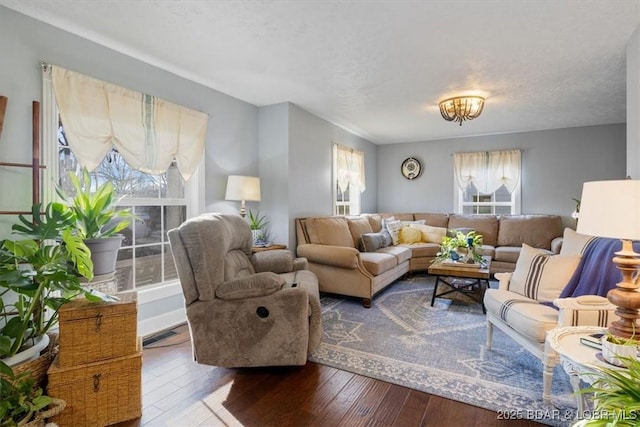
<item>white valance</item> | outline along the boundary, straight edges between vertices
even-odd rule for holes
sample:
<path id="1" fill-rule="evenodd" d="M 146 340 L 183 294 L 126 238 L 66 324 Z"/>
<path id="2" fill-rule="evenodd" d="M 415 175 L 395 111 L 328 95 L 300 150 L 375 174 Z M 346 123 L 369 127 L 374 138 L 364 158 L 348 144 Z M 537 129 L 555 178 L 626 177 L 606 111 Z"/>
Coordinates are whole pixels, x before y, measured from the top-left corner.
<path id="1" fill-rule="evenodd" d="M 365 170 L 364 153 L 347 147 L 336 145 L 336 166 L 337 164 L 336 177 L 338 186 L 342 192 L 346 191 L 350 183 L 352 188 L 357 191 L 364 192 L 366 187 L 365 182 Z"/>
<path id="2" fill-rule="evenodd" d="M 461 153 L 454 154 L 454 170 L 457 184 L 461 190 L 465 191 L 472 183 L 480 193 L 486 194 L 493 193 L 503 185 L 510 193 L 514 191 L 519 184 L 520 176 L 521 153 L 520 150 L 506 150 L 502 151 Z"/>
<path id="3" fill-rule="evenodd" d="M 52 80 L 58 107 L 64 127 L 68 143 L 79 162 L 90 170 L 95 170 L 114 146 L 131 167 L 150 174 L 160 174 L 166 171 L 174 159 L 182 176 L 186 181 L 194 173 L 203 155 L 208 116 L 204 113 L 189 109 L 146 94 L 128 89 L 52 65 Z"/>

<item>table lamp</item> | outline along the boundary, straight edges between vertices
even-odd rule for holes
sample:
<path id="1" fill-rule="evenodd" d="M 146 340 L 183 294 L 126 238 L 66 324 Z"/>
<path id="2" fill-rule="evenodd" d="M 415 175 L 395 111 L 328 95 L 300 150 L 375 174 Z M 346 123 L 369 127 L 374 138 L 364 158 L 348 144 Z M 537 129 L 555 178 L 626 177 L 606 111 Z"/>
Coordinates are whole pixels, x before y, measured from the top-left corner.
<path id="1" fill-rule="evenodd" d="M 622 279 L 607 295 L 608 300 L 617 307 L 615 314 L 620 318 L 609 325 L 609 332 L 614 335 L 627 338 L 640 335 L 636 321 L 640 316 L 638 312 L 640 305 L 640 294 L 638 280 L 638 267 L 640 263 L 640 254 L 634 251 L 632 241 L 640 239 L 640 180 L 617 180 L 615 181 L 597 181 L 584 183 L 580 205 L 579 219 L 577 227 L 577 233 L 601 237 L 622 239 L 622 249 L 614 254 L 612 261 L 622 274 Z"/>
<path id="2" fill-rule="evenodd" d="M 261 201 L 260 184 L 259 177 L 232 175 L 228 176 L 225 200 L 241 200 L 240 216 L 245 217 L 246 213 L 245 201 Z"/>

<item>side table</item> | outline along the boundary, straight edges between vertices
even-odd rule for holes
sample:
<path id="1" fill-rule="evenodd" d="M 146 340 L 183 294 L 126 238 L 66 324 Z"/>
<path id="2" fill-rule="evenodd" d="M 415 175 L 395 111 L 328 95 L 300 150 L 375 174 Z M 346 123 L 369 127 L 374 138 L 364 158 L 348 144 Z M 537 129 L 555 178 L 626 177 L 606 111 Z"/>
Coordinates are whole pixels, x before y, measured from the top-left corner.
<path id="1" fill-rule="evenodd" d="M 252 253 L 260 252 L 265 251 L 282 249 L 286 249 L 287 247 L 286 245 L 278 244 L 272 244 L 268 246 L 257 246 L 252 247 Z"/>
<path id="2" fill-rule="evenodd" d="M 618 369 L 623 369 L 599 360 L 596 355 L 601 351 L 580 343 L 580 339 L 594 333 L 601 333 L 607 329 L 599 326 L 573 326 L 567 327 L 555 328 L 547 333 L 546 342 L 552 351 L 554 351 L 559 356 L 561 365 L 565 371 L 570 377 L 570 382 L 573 389 L 576 393 L 580 390 L 580 379 L 588 384 L 592 384 L 595 380 L 593 374 L 598 372 L 597 366 Z M 578 415 L 585 413 L 586 399 L 584 394 L 576 394 L 578 410 Z"/>

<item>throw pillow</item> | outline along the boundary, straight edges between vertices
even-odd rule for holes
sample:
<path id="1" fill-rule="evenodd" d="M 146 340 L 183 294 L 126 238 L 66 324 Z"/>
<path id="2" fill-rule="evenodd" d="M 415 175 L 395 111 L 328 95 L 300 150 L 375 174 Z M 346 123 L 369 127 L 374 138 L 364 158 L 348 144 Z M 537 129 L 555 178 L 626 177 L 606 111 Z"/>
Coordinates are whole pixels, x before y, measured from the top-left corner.
<path id="1" fill-rule="evenodd" d="M 398 220 L 392 220 L 386 219 L 384 222 L 386 228 L 389 232 L 391 236 L 393 245 L 397 245 L 399 242 L 399 233 L 403 226 L 402 221 Z"/>
<path id="2" fill-rule="evenodd" d="M 436 227 L 427 225 L 417 224 L 411 224 L 410 227 L 418 229 L 421 233 L 422 237 L 421 240 L 424 242 L 441 244 L 443 239 L 446 235 L 447 229 L 443 227 Z"/>
<path id="3" fill-rule="evenodd" d="M 403 227 L 400 232 L 399 239 L 400 243 L 410 244 L 419 243 L 422 241 L 422 234 L 420 230 L 415 228 L 409 227 Z"/>
<path id="4" fill-rule="evenodd" d="M 544 302 L 551 302 L 558 297 L 571 278 L 576 269 L 581 258 L 581 254 L 565 255 L 554 255 L 543 249 L 537 249 L 525 244 L 523 244 L 518 260 L 509 285 L 509 290 L 532 299 Z"/>
<path id="5" fill-rule="evenodd" d="M 588 235 L 580 234 L 568 227 L 564 230 L 562 242 L 562 246 L 560 250 L 560 255 L 577 254 L 582 254 L 586 248 L 596 237 Z"/>
<path id="6" fill-rule="evenodd" d="M 365 233 L 361 234 L 360 238 L 360 242 L 359 249 L 363 252 L 374 252 L 381 248 L 389 246 L 392 242 L 391 236 L 387 230 L 383 230 L 378 233 Z"/>

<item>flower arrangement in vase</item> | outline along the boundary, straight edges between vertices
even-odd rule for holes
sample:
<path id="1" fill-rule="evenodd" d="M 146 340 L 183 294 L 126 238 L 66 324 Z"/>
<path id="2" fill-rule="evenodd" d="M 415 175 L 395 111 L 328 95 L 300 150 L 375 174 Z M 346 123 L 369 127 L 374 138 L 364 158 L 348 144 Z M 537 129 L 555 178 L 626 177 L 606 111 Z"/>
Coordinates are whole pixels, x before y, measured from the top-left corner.
<path id="1" fill-rule="evenodd" d="M 476 263 L 481 263 L 483 259 L 481 255 L 475 250 L 484 243 L 482 235 L 478 234 L 474 231 L 470 231 L 466 234 L 461 231 L 454 231 L 452 235 L 446 236 L 443 239 L 439 251 L 436 256 L 436 261 L 446 261 L 448 260 L 471 264 Z"/>

